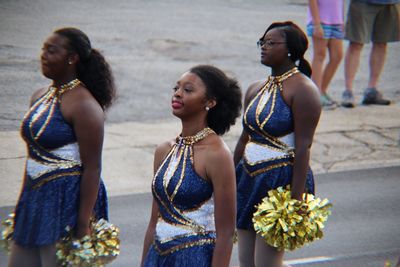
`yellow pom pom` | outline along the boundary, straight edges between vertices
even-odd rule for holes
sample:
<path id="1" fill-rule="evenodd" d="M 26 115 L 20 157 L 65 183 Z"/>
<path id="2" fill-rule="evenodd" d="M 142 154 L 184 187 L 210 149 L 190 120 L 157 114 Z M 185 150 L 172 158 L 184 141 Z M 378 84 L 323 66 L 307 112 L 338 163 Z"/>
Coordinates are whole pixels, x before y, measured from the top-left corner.
<path id="1" fill-rule="evenodd" d="M 62 266 L 77 266 L 88 267 L 90 266 L 99 267 L 111 262 L 119 255 L 120 249 L 119 229 L 117 227 L 103 219 L 100 219 L 99 221 L 91 223 L 92 232 L 90 236 L 86 236 L 78 240 L 73 237 L 72 229 L 67 228 L 69 235 L 60 242 L 56 244 L 57 253 L 56 254 L 59 261 Z"/>
<path id="2" fill-rule="evenodd" d="M 1 233 L 0 246 L 3 249 L 8 252 L 10 252 L 12 239 L 12 235 L 14 231 L 14 218 L 15 214 L 14 213 L 10 213 L 8 216 L 8 218 L 2 221 L 1 224 L 4 228 Z"/>
<path id="3" fill-rule="evenodd" d="M 331 212 L 329 209 L 332 206 L 327 199 L 322 200 L 310 194 L 304 194 L 305 201 L 300 201 L 291 198 L 291 193 L 288 186 L 286 190 L 280 187 L 274 190 L 270 190 L 267 195 L 257 207 L 256 211 L 253 215 L 253 223 L 257 234 L 261 235 L 269 245 L 275 247 L 279 250 L 293 250 L 301 247 L 306 244 L 318 239 L 322 238 L 323 234 L 322 230 L 326 221 Z"/>

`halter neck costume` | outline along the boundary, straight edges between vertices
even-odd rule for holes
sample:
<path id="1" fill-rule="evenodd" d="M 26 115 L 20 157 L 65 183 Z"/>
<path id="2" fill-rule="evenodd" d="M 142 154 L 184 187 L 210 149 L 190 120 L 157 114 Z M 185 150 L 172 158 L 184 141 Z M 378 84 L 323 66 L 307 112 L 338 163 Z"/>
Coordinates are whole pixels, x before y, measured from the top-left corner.
<path id="1" fill-rule="evenodd" d="M 155 240 L 150 249 L 145 261 L 144 266 L 148 267 L 161 266 L 165 267 L 182 266 L 211 266 L 212 257 L 216 236 L 214 218 L 214 206 L 213 187 L 210 181 L 206 180 L 197 174 L 194 168 L 193 157 L 193 145 L 203 139 L 210 134 L 215 132 L 209 128 L 205 128 L 194 136 L 188 137 L 178 137 L 172 148 L 157 171 L 152 183 L 152 190 L 153 196 L 159 207 L 159 217 L 156 228 Z"/>
<path id="2" fill-rule="evenodd" d="M 237 185 L 237 228 L 242 229 L 253 229 L 252 219 L 255 208 L 267 194 L 269 190 L 274 189 L 280 186 L 285 186 L 291 183 L 293 171 L 292 165 L 295 153 L 294 148 L 294 121 L 291 109 L 284 100 L 281 94 L 283 88 L 282 84 L 285 80 L 299 72 L 296 67 L 279 76 L 269 76 L 265 84 L 250 102 L 245 111 L 243 118 L 243 124 L 244 130 L 249 134 L 249 140 L 245 147 L 242 159 L 236 167 Z M 314 193 L 314 188 L 313 176 L 310 168 L 307 175 L 306 187 L 309 193 Z"/>
<path id="3" fill-rule="evenodd" d="M 48 245 L 53 244 L 63 237 L 66 226 L 75 227 L 77 219 L 79 206 L 79 191 L 82 172 L 82 164 L 80 159 L 79 148 L 73 127 L 63 118 L 60 107 L 60 96 L 65 92 L 71 90 L 81 83 L 77 79 L 59 88 L 51 86 L 47 92 L 34 103 L 23 119 L 21 127 L 21 134 L 27 146 L 28 153 L 25 166 L 24 185 L 15 210 L 15 218 L 13 238 L 18 245 L 29 247 Z M 94 215 L 98 219 L 102 218 L 108 219 L 106 190 L 101 180 L 97 200 L 94 211 Z"/>

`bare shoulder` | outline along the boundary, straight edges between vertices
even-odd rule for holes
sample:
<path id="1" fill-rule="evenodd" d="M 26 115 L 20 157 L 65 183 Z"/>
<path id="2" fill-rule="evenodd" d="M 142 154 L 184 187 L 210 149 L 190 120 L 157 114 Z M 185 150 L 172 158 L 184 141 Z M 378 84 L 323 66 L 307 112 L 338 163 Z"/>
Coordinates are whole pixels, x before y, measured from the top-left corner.
<path id="1" fill-rule="evenodd" d="M 158 169 L 163 161 L 171 150 L 175 142 L 174 140 L 169 140 L 158 145 L 156 148 L 154 155 L 154 164 L 153 162 L 154 173 Z"/>
<path id="2" fill-rule="evenodd" d="M 30 106 L 31 106 L 41 97 L 48 91 L 48 88 L 46 87 L 38 89 L 32 94 L 32 95 L 30 99 Z"/>
<path id="3" fill-rule="evenodd" d="M 266 82 L 265 78 L 264 80 L 260 80 L 256 81 L 251 84 L 250 85 L 247 90 L 246 93 L 245 97 L 250 99 L 254 97 L 261 88 Z"/>
<path id="4" fill-rule="evenodd" d="M 296 76 L 294 80 L 290 80 L 288 81 L 292 83 L 290 87 L 294 89 L 295 95 L 302 95 L 314 97 L 318 97 L 319 93 L 318 89 L 312 80 L 306 76 L 302 74 Z"/>
<path id="5" fill-rule="evenodd" d="M 207 152 L 207 157 L 206 157 L 208 164 L 214 164 L 219 165 L 219 164 L 232 159 L 232 154 L 229 148 L 220 136 L 216 135 L 211 135 L 207 142 L 208 147 Z"/>
<path id="6" fill-rule="evenodd" d="M 75 118 L 76 119 L 80 119 L 89 118 L 92 120 L 98 119 L 104 121 L 104 112 L 101 106 L 87 88 L 79 86 L 65 93 L 61 97 L 61 109 L 65 118 L 71 121 Z"/>
<path id="7" fill-rule="evenodd" d="M 155 156 L 158 157 L 165 158 L 169 152 L 172 148 L 175 143 L 175 140 L 171 139 L 171 140 L 166 141 L 158 145 L 157 146 L 155 152 Z"/>

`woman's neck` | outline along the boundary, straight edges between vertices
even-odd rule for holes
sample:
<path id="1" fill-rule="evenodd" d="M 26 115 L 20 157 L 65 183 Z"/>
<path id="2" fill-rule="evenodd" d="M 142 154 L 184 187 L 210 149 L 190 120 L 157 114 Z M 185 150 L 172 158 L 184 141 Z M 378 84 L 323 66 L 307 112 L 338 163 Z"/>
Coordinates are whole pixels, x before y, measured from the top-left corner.
<path id="1" fill-rule="evenodd" d="M 182 137 L 191 136 L 192 136 L 199 132 L 205 128 L 207 127 L 206 121 L 204 120 L 199 120 L 199 121 L 191 119 L 190 121 L 186 121 L 182 120 L 182 132 L 181 130 Z"/>
<path id="2" fill-rule="evenodd" d="M 283 64 L 279 66 L 273 67 L 271 69 L 271 75 L 274 76 L 279 76 L 290 70 L 296 66 L 292 61 L 290 64 Z"/>
<path id="3" fill-rule="evenodd" d="M 78 77 L 77 76 L 76 74 L 72 74 L 70 75 L 65 75 L 65 77 L 57 78 L 58 79 L 53 79 L 53 86 L 57 88 L 59 88 L 63 85 L 67 84 Z"/>

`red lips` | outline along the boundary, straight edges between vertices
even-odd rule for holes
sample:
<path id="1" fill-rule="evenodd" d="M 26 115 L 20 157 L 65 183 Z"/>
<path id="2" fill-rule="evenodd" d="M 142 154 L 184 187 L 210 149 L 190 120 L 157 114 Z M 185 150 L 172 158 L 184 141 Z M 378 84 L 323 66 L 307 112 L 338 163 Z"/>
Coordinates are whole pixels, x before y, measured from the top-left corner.
<path id="1" fill-rule="evenodd" d="M 183 107 L 183 103 L 175 100 L 173 100 L 171 106 L 172 104 L 172 108 L 175 109 L 179 109 Z"/>

